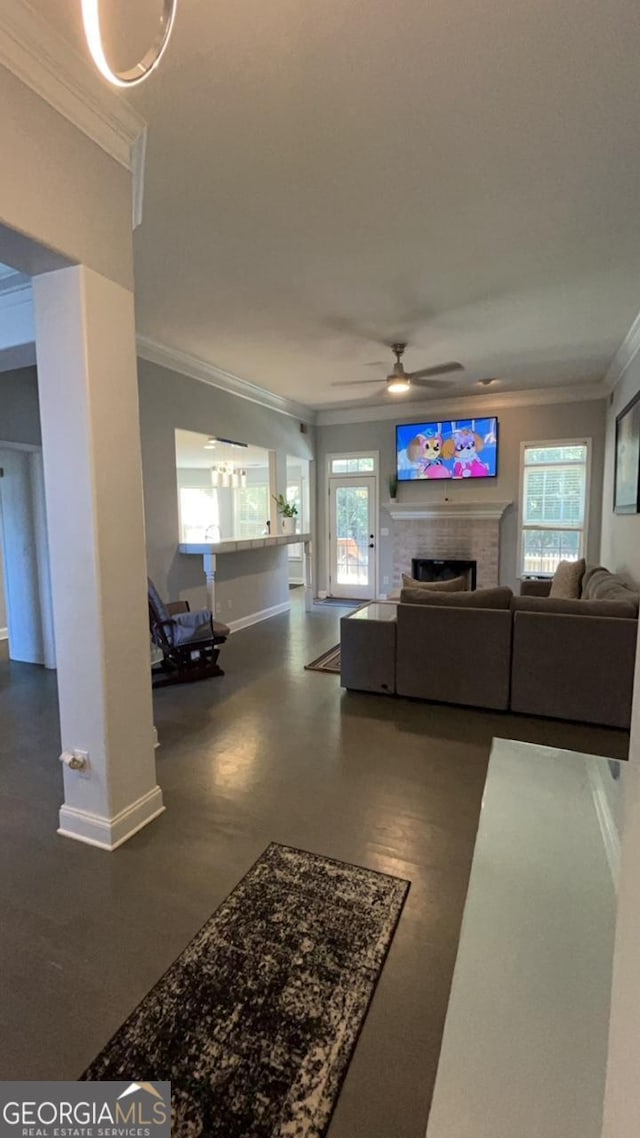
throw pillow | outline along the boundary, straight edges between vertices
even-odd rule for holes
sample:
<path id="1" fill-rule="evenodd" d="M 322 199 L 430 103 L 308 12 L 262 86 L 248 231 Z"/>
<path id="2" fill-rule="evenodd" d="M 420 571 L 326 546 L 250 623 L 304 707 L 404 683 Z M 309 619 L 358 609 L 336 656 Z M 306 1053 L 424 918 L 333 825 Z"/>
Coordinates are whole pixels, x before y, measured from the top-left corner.
<path id="1" fill-rule="evenodd" d="M 570 561 L 560 561 L 555 572 L 552 582 L 549 596 L 564 599 L 579 599 L 581 594 L 581 585 L 586 566 L 585 559 L 581 558 L 574 562 Z"/>
<path id="2" fill-rule="evenodd" d="M 588 567 L 582 582 L 582 598 L 586 600 L 615 601 L 621 601 L 626 602 L 634 606 L 637 613 L 640 598 L 637 591 L 630 587 L 623 578 L 610 572 L 603 567 Z"/>
<path id="3" fill-rule="evenodd" d="M 401 593 L 401 603 L 422 605 L 498 609 L 509 610 L 513 595 L 512 591 L 508 586 L 470 591 L 461 591 L 454 594 L 419 588 L 404 588 Z"/>
<path id="4" fill-rule="evenodd" d="M 465 590 L 466 586 L 466 582 L 465 578 L 461 576 L 441 581 L 423 581 L 412 578 L 409 574 L 402 573 L 403 588 L 423 588 L 431 590 L 450 592 L 457 592 Z"/>

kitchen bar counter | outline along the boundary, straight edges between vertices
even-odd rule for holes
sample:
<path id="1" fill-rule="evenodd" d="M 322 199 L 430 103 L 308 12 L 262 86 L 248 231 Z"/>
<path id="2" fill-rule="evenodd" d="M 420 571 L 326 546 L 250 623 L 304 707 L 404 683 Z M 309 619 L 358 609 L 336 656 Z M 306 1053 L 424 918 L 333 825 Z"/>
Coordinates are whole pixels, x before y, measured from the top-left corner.
<path id="1" fill-rule="evenodd" d="M 178 547 L 180 553 L 205 555 L 212 554 L 224 554 L 268 547 L 296 544 L 304 544 L 311 541 L 310 533 L 298 533 L 291 535 L 266 536 L 248 539 L 231 539 L 214 543 L 180 543 Z"/>
<path id="2" fill-rule="evenodd" d="M 201 556 L 209 595 L 209 606 L 215 615 L 216 609 L 215 584 L 217 557 L 230 555 L 240 552 L 254 552 L 259 556 L 261 550 L 282 546 L 302 544 L 304 552 L 305 607 L 310 611 L 313 606 L 312 563 L 311 534 L 306 532 L 287 535 L 277 535 L 246 539 L 232 539 L 211 543 L 180 543 L 177 548 L 181 554 Z"/>

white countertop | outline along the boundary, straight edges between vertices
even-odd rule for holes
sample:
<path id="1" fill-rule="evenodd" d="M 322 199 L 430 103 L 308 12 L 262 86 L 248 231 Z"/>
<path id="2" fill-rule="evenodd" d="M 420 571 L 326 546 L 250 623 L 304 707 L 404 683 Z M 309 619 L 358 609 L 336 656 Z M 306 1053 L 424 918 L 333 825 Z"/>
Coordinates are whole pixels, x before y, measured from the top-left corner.
<path id="1" fill-rule="evenodd" d="M 426 1138 L 600 1138 L 608 1039 L 609 1006 L 616 905 L 615 890 L 594 805 L 593 778 L 610 778 L 607 760 L 500 739 L 493 744 L 429 1124 Z"/>
<path id="2" fill-rule="evenodd" d="M 181 554 L 195 554 L 199 555 L 224 554 L 280 546 L 303 543 L 311 540 L 311 534 L 307 532 L 288 535 L 267 536 L 249 539 L 232 539 L 215 543 L 206 542 L 202 543 L 180 543 L 177 548 Z"/>

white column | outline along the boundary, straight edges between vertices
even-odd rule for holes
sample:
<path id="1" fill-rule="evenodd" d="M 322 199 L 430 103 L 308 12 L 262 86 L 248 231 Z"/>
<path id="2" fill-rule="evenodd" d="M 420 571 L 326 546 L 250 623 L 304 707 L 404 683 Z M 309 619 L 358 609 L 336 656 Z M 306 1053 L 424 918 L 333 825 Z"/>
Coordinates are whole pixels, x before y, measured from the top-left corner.
<path id="1" fill-rule="evenodd" d="M 313 588 L 313 579 L 312 568 L 313 564 L 312 549 L 312 543 L 309 539 L 304 542 L 304 577 L 305 599 L 305 607 L 306 611 L 312 611 L 314 595 Z"/>
<path id="2" fill-rule="evenodd" d="M 215 584 L 216 578 L 217 559 L 216 554 L 210 552 L 203 555 L 203 564 L 206 580 L 209 603 L 209 607 L 215 620 L 216 612 L 216 588 Z"/>
<path id="3" fill-rule="evenodd" d="M 156 784 L 152 711 L 133 296 L 131 292 L 81 265 L 44 275 L 33 281 L 48 528 L 63 751 L 88 751 L 89 765 L 85 772 L 63 767 L 65 800 L 60 812 L 60 834 L 111 850 L 163 811 L 162 793 Z"/>

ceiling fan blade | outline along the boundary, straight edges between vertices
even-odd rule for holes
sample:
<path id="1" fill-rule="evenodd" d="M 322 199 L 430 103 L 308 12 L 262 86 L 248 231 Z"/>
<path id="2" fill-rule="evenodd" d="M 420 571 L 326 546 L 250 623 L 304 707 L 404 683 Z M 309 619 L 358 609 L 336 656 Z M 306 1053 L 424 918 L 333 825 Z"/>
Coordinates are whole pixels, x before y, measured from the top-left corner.
<path id="1" fill-rule="evenodd" d="M 411 380 L 418 379 L 425 377 L 435 376 L 454 372 L 464 370 L 463 365 L 458 362 L 453 361 L 431 367 L 425 368 L 409 373 Z"/>
<path id="2" fill-rule="evenodd" d="M 381 383 L 380 377 L 375 379 L 367 380 L 332 382 L 331 387 L 348 387 L 352 386 L 377 384 L 379 387 Z"/>
<path id="3" fill-rule="evenodd" d="M 412 375 L 411 380 L 412 387 L 436 389 L 442 391 L 452 387 L 454 385 L 449 381 L 436 379 L 416 378 Z"/>

